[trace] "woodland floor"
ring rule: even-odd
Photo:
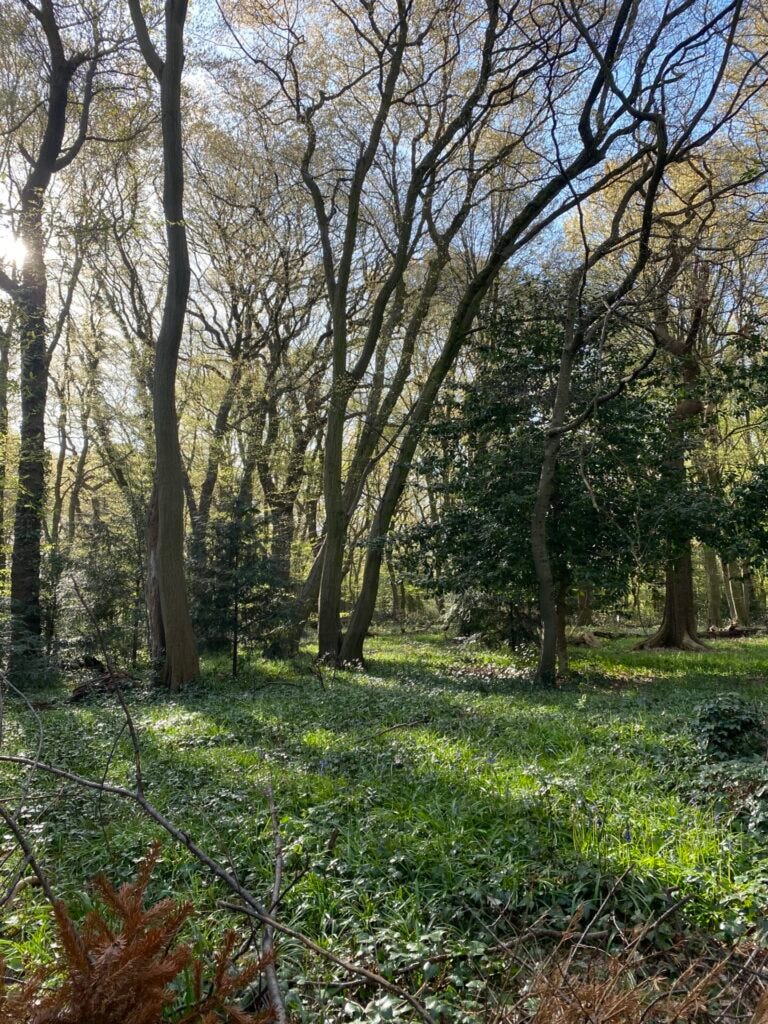
[[[699,707],[724,691],[738,693],[768,710],[768,640],[721,640],[707,655],[634,653],[631,640],[610,641],[598,649],[574,649],[574,681],[558,690],[531,689],[528,672],[506,655],[424,634],[372,638],[368,671],[313,674],[309,653],[291,665],[252,658],[233,684],[224,661],[207,660],[202,679],[176,698],[137,686],[126,693],[139,731],[147,797],[210,853],[235,867],[241,880],[262,896],[271,888],[273,850],[264,785],[271,779],[286,851],[286,879],[304,873],[284,898],[280,918],[343,955],[362,957],[394,978],[407,963],[419,965],[407,978],[425,997],[454,1006],[453,1021],[481,1004],[488,971],[477,969],[487,951],[541,917],[550,930],[563,929],[579,905],[586,921],[622,874],[600,926],[630,928],[686,897],[686,906],[666,919],[658,938],[687,929],[735,935],[760,925],[768,891],[768,796],[766,760],[713,762],[702,755],[693,719]],[[104,870],[114,879],[127,878],[158,831],[124,804],[34,779],[24,818],[54,887],[78,917],[89,907],[87,880]],[[63,690],[40,696],[44,760],[100,779],[123,717],[112,696],[69,705]],[[384,1020],[396,1011],[351,999],[316,960],[309,966],[300,948],[288,939],[280,945],[280,974],[289,981],[291,1007],[307,1020]],[[151,894],[193,899],[199,909],[189,936],[202,945],[237,920],[215,906],[222,894],[183,850],[166,842]],[[39,893],[26,888],[2,924],[0,952],[12,966],[48,955],[53,929]],[[7,709],[5,744],[33,755],[37,744],[35,718],[15,703]],[[111,780],[131,782],[130,749],[121,741],[108,772]],[[18,792],[18,773],[3,770],[4,789]]]

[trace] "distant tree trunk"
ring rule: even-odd
[[[396,622],[400,621],[403,616],[403,610],[400,599],[400,588],[396,576],[391,552],[388,548],[386,556],[386,562],[388,575],[390,584],[392,607],[392,619]]]
[[[334,663],[338,659],[341,647],[341,627],[340,620],[342,587],[344,572],[344,548],[346,536],[347,518],[343,500],[342,479],[342,461],[344,418],[347,404],[346,389],[342,387],[340,371],[335,390],[341,394],[336,400],[332,393],[325,443],[323,464],[325,509],[325,536],[319,596],[318,617],[318,657]]]
[[[154,549],[155,567],[164,641],[162,681],[173,691],[198,676],[199,664],[188,603],[184,568],[184,484],[176,408],[176,373],[190,285],[190,268],[184,212],[184,164],[181,104],[181,80],[184,61],[184,28],[187,11],[187,0],[165,0],[165,57],[161,59],[150,38],[139,0],[128,0],[138,42],[146,63],[159,82],[163,154],[163,199],[168,257],[168,271],[162,320],[156,342],[152,394],[153,421],[155,434],[156,542]]]
[[[656,648],[669,648],[692,651],[707,650],[698,638],[698,634],[694,604],[693,577],[690,542],[684,549],[669,558],[666,569],[665,601],[661,625],[655,634],[640,646],[645,649]]]
[[[190,549],[193,572],[199,577],[204,576],[207,561],[206,538],[215,489],[217,484],[225,440],[229,426],[230,416],[241,374],[241,365],[238,359],[233,365],[227,387],[218,408],[210,441],[207,465],[205,474],[192,520],[192,525]]]
[[[747,625],[740,569],[735,561],[727,562],[723,561],[723,573],[730,617],[733,623],[742,627]]]
[[[8,449],[8,380],[11,331],[0,328],[0,592],[4,592],[5,574],[7,566],[6,549],[6,540],[5,507]]]
[[[718,628],[722,627],[722,599],[721,576],[716,553],[710,548],[704,545],[702,554],[707,583],[707,600],[708,626]]]
[[[726,598],[728,609],[729,618],[732,623],[738,623],[738,613],[737,606],[735,601],[733,588],[727,564],[725,560],[721,558],[720,563],[722,573],[723,587]]]
[[[592,625],[592,593],[593,589],[591,584],[588,584],[578,591],[578,605],[576,623],[579,626],[588,626]]]
[[[148,509],[147,528],[147,539],[146,601],[149,649],[152,662],[157,674],[161,674],[165,648],[165,637],[161,605],[157,558],[158,512],[156,486],[153,486]]]
[[[748,614],[747,603],[745,599],[742,570],[740,564],[734,560],[728,563],[727,568],[728,575],[732,590],[734,603],[736,611],[736,621],[741,626],[746,626],[748,623]]]
[[[272,537],[270,554],[277,582],[286,587],[290,585],[292,548],[295,527],[293,502],[289,499],[285,501],[275,503],[272,515]]]
[[[691,325],[683,342],[673,338],[666,329],[666,305],[657,327],[660,335],[666,339],[665,348],[680,361],[682,395],[669,419],[669,427],[674,444],[674,455],[667,467],[671,484],[682,488],[686,475],[687,432],[704,411],[703,403],[696,394],[701,369],[695,346],[702,323],[706,296],[706,272],[702,271],[697,286],[696,304]],[[706,651],[698,636],[694,599],[691,540],[671,546],[665,574],[666,584],[665,602],[661,625],[655,634],[639,645],[639,649],[670,648],[692,651]]]
[[[566,627],[567,619],[567,587],[562,582],[558,589],[556,607],[557,629],[556,638],[557,670],[560,675],[567,675],[569,668],[569,659],[567,645]]]
[[[757,605],[754,578],[751,568],[748,562],[741,562],[742,585],[743,589],[745,610],[745,619],[747,625],[754,620]]]
[[[561,432],[569,405],[574,355],[577,350],[577,341],[569,330],[566,334],[561,353],[557,387],[551,417],[545,437],[539,478],[531,516],[530,537],[531,551],[538,584],[539,610],[541,625],[541,640],[536,678],[547,686],[555,681],[559,661],[568,661],[559,657],[561,617],[558,613],[558,597],[550,555],[547,534],[547,522],[551,513],[555,487],[556,472],[561,444]],[[569,311],[569,324],[575,322],[574,309]]]

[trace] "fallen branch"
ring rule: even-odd
[[[172,822],[141,793],[114,784],[93,780],[64,769],[18,755],[0,755],[0,762],[28,767],[87,789],[113,796],[136,805],[213,874],[227,885],[229,889],[243,900],[244,906],[224,902],[220,905],[259,920],[262,924],[292,938],[313,952],[349,972],[365,978],[373,984],[405,1000],[425,1024],[435,1024],[432,1017],[422,1003],[409,992],[378,974],[347,961],[319,945],[298,931],[274,919],[261,902],[237,880],[234,874],[200,848],[189,835]]]

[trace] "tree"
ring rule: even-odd
[[[42,521],[45,499],[45,424],[50,346],[56,343],[48,337],[48,280],[46,262],[47,238],[45,220],[46,199],[54,179],[74,162],[89,137],[92,109],[99,92],[96,75],[102,62],[123,47],[120,20],[110,16],[107,5],[79,5],[64,12],[51,0],[41,0],[40,6],[25,2],[22,16],[8,3],[2,4],[2,17],[12,33],[12,47],[30,59],[26,74],[37,74],[40,61],[46,70],[47,93],[31,98],[31,110],[11,108],[8,132],[18,149],[12,168],[19,173],[17,199],[12,206],[16,232],[24,252],[23,266],[17,276],[0,269],[0,287],[14,302],[14,325],[21,348],[21,418],[17,497],[15,506],[11,574],[11,634],[9,672],[17,678],[36,674],[42,666],[40,578]],[[60,334],[81,265],[79,258],[74,264],[58,328]],[[19,88],[21,106],[26,98],[26,89]]]
[[[511,211],[483,264],[471,276],[454,308],[444,345],[409,415],[409,421],[371,530],[362,587],[342,648],[343,659],[360,660],[365,636],[374,611],[382,559],[383,543],[408,476],[410,464],[441,384],[469,334],[480,305],[500,271],[514,254],[518,259],[540,232],[613,182],[628,182],[627,203],[647,189],[652,199],[667,165],[683,159],[690,148],[703,145],[728,119],[738,101],[716,113],[711,108],[731,61],[734,35],[741,15],[741,5],[726,5],[714,11],[698,11],[702,21],[694,29],[681,8],[659,11],[657,25],[635,19],[635,5],[623,2],[588,27],[572,9],[559,9],[559,36],[577,51],[584,49],[585,63],[567,88],[580,102],[570,130],[557,111],[563,79],[558,51],[548,53],[541,102],[554,159],[538,169],[535,189],[505,191],[505,209]],[[692,94],[683,83],[683,71],[674,86],[667,71],[683,54],[697,51],[706,37],[708,50],[707,83]],[[640,241],[634,272],[630,269],[613,302],[630,290],[646,258],[647,244]],[[566,359],[558,416],[566,414],[568,365]],[[553,671],[554,646],[548,640],[542,671],[548,675]],[[555,620],[553,599],[542,600],[551,637]],[[547,507],[549,469],[545,470],[538,519]],[[629,50],[638,55],[625,85],[621,85]],[[669,88],[682,87],[678,103],[668,103]],[[582,337],[584,324],[574,322],[572,342]],[[551,466],[557,457],[555,444],[546,461]],[[542,558],[544,590],[551,591]],[[594,313],[588,329],[591,333],[598,319]],[[619,204],[616,228],[623,215]]]
[[[190,285],[190,266],[184,211],[184,160],[182,138],[181,80],[184,61],[184,28],[188,7],[186,0],[166,0],[164,7],[165,45],[162,59],[152,40],[139,0],[128,0],[137,40],[146,64],[159,83],[163,156],[163,205],[168,256],[168,269],[162,320],[156,342],[152,386],[152,404],[155,439],[155,481],[149,529],[150,558],[155,562],[161,617],[162,679],[173,691],[195,678],[200,668],[187,598],[184,564],[184,504],[183,471],[179,441],[176,402],[176,373]]]

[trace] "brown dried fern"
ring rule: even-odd
[[[56,960],[20,985],[0,981],[0,1024],[160,1024],[161,1020],[182,1024],[261,1024],[271,1016],[247,1014],[231,1001],[260,974],[266,963],[260,959],[239,970],[233,967],[236,934],[228,933],[214,958],[213,977],[206,983],[202,962],[193,960],[189,947],[178,942],[181,930],[193,911],[193,906],[165,899],[145,908],[146,891],[160,851],[155,845],[144,860],[135,880],[116,888],[103,876],[94,883],[112,920],[98,910],[90,912],[78,930],[61,901],[53,905],[62,950]],[[164,1015],[178,997],[171,985],[188,965],[193,975],[193,1001],[170,1017]]]

